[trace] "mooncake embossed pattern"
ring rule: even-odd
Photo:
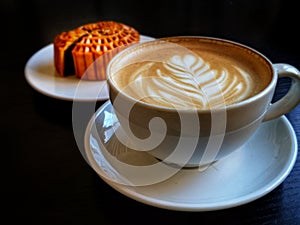
[[[117,53],[130,45],[140,41],[140,33],[135,29],[125,24],[112,21],[99,21],[101,22],[87,24],[66,32],[63,32],[57,35],[54,40],[54,62],[56,70],[60,76],[65,77],[71,75],[76,75],[78,78],[88,80],[105,80],[106,78],[105,73],[106,67],[112,57]]]

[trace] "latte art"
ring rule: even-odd
[[[112,77],[118,85],[120,89],[124,89],[125,93],[132,97],[151,104],[168,107],[191,108],[191,107],[204,108],[209,108],[220,107],[244,100],[255,93],[255,80],[244,69],[230,63],[223,58],[219,60],[215,59],[213,64],[199,56],[191,53],[192,54],[175,55],[162,62],[149,61],[132,64],[121,70]],[[130,75],[126,74],[130,70]]]

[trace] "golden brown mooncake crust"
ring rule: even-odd
[[[99,21],[101,22],[92,23],[81,26],[73,30],[61,33],[54,38],[54,61],[55,67],[59,75],[63,77],[75,74],[78,78],[88,80],[106,80],[106,66],[114,55],[125,48],[132,44],[139,42],[140,38],[139,32],[134,28],[124,24],[112,21]]]

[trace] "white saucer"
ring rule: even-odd
[[[31,56],[31,57],[27,62],[25,66],[25,76],[27,81],[34,89],[43,94],[54,98],[73,101],[74,100],[83,101],[108,100],[108,91],[106,85],[106,81],[93,81],[79,80],[76,76],[60,77],[56,72],[54,65],[53,44],[49,44],[41,49]],[[149,41],[154,39],[154,38],[142,35],[141,36],[141,42]]]
[[[161,208],[183,211],[206,211],[223,209],[238,206],[255,200],[265,195],[273,190],[284,181],[294,166],[297,154],[297,141],[295,133],[287,118],[283,116],[279,118],[262,124],[255,134],[245,146],[223,159],[213,164],[204,171],[196,168],[192,169],[182,169],[173,176],[164,181],[153,184],[142,186],[136,186],[126,185],[114,181],[118,179],[118,171],[110,162],[107,158],[107,152],[109,151],[111,156],[123,162],[128,162],[133,165],[147,165],[158,161],[146,152],[139,152],[124,148],[114,135],[114,129],[118,129],[119,124],[113,112],[110,101],[108,101],[99,108],[90,121],[86,129],[85,136],[85,152],[81,152],[91,166],[102,179],[119,192],[131,198],[143,203]],[[136,179],[147,179],[147,174],[143,174],[143,176]]]

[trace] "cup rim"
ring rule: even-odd
[[[144,107],[158,110],[162,111],[175,112],[185,112],[185,113],[198,111],[196,113],[209,113],[212,111],[218,112],[219,111],[228,110],[237,108],[242,107],[264,96],[272,90],[277,81],[277,77],[272,63],[265,55],[258,51],[253,48],[241,43],[234,41],[226,39],[214,37],[204,36],[194,36],[189,35],[185,36],[171,36],[159,38],[148,42],[140,43],[135,44],[125,49],[118,53],[112,58],[108,64],[106,69],[108,88],[113,87],[118,93],[134,102]],[[151,43],[159,41],[163,41],[169,39],[182,39],[180,38],[187,39],[191,38],[196,39],[203,39],[221,42],[241,47],[250,51],[261,58],[269,66],[272,76],[270,81],[266,87],[258,93],[248,98],[241,101],[230,104],[223,107],[209,108],[204,109],[195,107],[187,108],[172,108],[149,103],[138,100],[123,92],[116,86],[112,80],[109,72],[114,64],[123,56],[132,52],[140,46],[144,46],[151,45]]]

